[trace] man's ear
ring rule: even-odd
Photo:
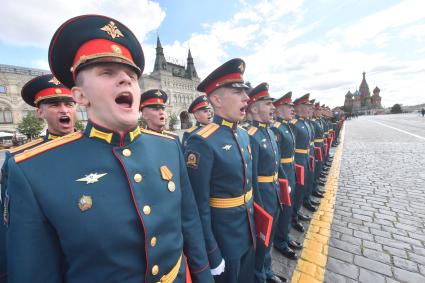
[[[217,108],[221,108],[222,104],[222,99],[221,95],[211,94],[209,98],[212,105]]]
[[[39,108],[38,106],[36,109],[36,114],[38,115],[35,115],[39,118],[44,119],[43,114],[43,109],[41,104]]]
[[[74,86],[71,90],[72,95],[75,102],[78,104],[86,107],[90,105],[90,103],[88,99],[80,86]]]

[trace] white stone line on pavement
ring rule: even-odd
[[[414,134],[400,129],[383,123],[371,120],[368,121],[370,121],[381,125],[398,131],[412,136],[420,139],[425,140],[425,137]]]

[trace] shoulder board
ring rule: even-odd
[[[12,154],[29,148],[38,144],[42,143],[44,140],[43,138],[39,138],[24,144],[20,146],[13,148],[7,151]]]
[[[145,129],[141,129],[141,132],[148,134],[157,136],[166,138],[170,139],[175,140],[175,138],[171,136],[166,135],[153,131]]]
[[[248,130],[248,134],[251,136],[255,135],[255,134],[258,130],[258,128],[254,126],[253,126]]]
[[[16,163],[19,163],[39,154],[40,154],[54,148],[58,147],[76,140],[81,138],[84,134],[81,132],[75,132],[68,135],[61,137],[55,139],[37,146],[21,153],[17,154],[14,158]]]
[[[197,126],[193,126],[185,131],[188,133],[192,133],[196,128],[197,130]]]
[[[201,130],[197,132],[197,135],[199,135],[203,137],[203,138],[207,138],[208,137],[212,134],[217,130],[218,130],[220,126],[218,124],[214,123],[210,123],[209,125],[204,126]]]
[[[272,125],[276,128],[279,128],[281,126],[281,122],[276,122]]]
[[[177,134],[171,131],[163,130],[163,134],[164,133],[176,136]]]
[[[298,120],[297,119],[293,119],[289,122],[292,124],[296,124]]]

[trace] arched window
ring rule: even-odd
[[[13,123],[12,112],[9,107],[0,107],[0,124],[11,124]]]
[[[86,121],[88,120],[87,113],[85,109],[86,108],[82,108],[80,106],[77,110],[77,116],[78,120],[82,121]]]

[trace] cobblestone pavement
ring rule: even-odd
[[[425,282],[425,135],[425,119],[414,115],[390,115],[388,116],[364,117],[347,122],[337,197],[331,231],[325,277],[325,282]],[[400,131],[406,131],[417,136],[410,135]]]
[[[273,256],[273,267],[276,272],[291,278],[293,282],[370,282],[374,283],[387,282],[425,282],[425,119],[414,114],[363,117],[346,122],[344,140],[339,174],[328,178],[336,180],[335,189],[336,198],[333,207],[331,195],[326,205],[321,204],[321,209],[314,216],[309,230],[318,230],[315,226],[323,221],[312,222],[316,220],[326,219],[331,214],[328,208],[332,206],[333,215],[328,238],[320,253],[326,257],[323,273],[321,273],[323,262],[319,255],[303,266],[306,247],[310,248],[313,239],[307,239],[301,258],[298,262],[289,262],[274,251]],[[299,270],[311,274],[313,278],[301,280],[298,273]],[[315,246],[323,240],[323,238],[315,238]],[[294,234],[301,240],[303,235]],[[316,261],[316,267],[310,264]]]

